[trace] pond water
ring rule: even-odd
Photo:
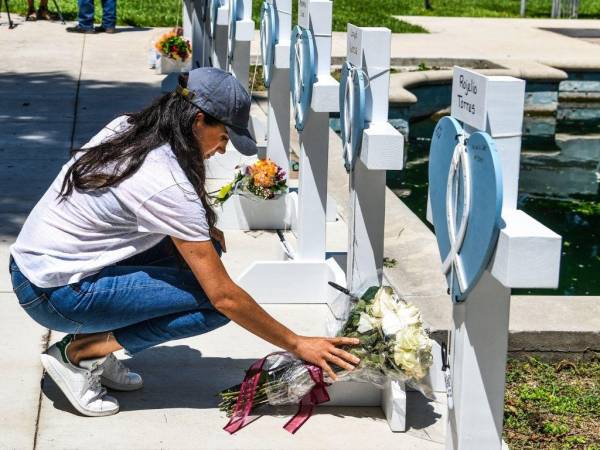
[[[600,295],[600,138],[599,121],[595,121],[591,126],[563,121],[557,124],[556,133],[552,139],[541,140],[531,136],[524,136],[522,149],[518,207],[563,237],[563,244],[559,286],[557,290],[544,289],[532,290],[526,289],[514,290],[514,294],[559,295]],[[431,136],[436,123],[432,118],[410,124],[410,138],[407,147],[408,157],[406,169],[402,171],[388,171],[387,185],[426,223],[426,208],[428,184],[427,168]],[[392,110],[389,118],[393,118]]]

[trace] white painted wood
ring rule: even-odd
[[[310,0],[298,0],[298,25],[309,30],[310,26],[309,7]]]
[[[350,203],[348,257],[347,267],[348,285],[351,292],[359,293],[374,285],[380,285],[382,281],[383,269],[384,230],[385,214],[385,189],[386,174],[385,170],[369,170],[360,160],[356,162],[354,171],[350,175]]]
[[[267,0],[275,7],[278,23],[278,32],[277,39],[278,41],[275,46],[274,57],[274,67],[277,69],[288,69],[288,77],[289,79],[290,58],[290,48],[292,21],[292,0]],[[288,81],[288,90],[289,88],[289,80]]]
[[[382,123],[387,122],[389,106],[389,78],[388,74],[390,69],[391,46],[380,45],[391,40],[391,33],[389,29],[385,28],[358,27],[348,23],[347,37],[348,55],[347,60],[357,67],[361,67],[367,77],[368,88],[371,94],[366,96],[366,115],[365,120],[369,122]]]
[[[372,72],[376,69],[385,70],[390,68],[391,48],[381,44],[390,40],[391,32],[389,29],[380,27],[358,27],[348,22],[347,29],[347,45],[348,51],[347,60],[354,65],[358,67],[364,67]],[[378,51],[368,51],[375,48]]]
[[[249,89],[249,77],[250,55],[250,43],[254,36],[254,22],[251,17],[252,9],[252,0],[240,0],[238,12],[242,17],[231,17],[228,22],[235,21],[235,35],[232,44],[234,47],[233,58],[229,69],[232,73],[248,91]]]
[[[396,381],[388,381],[381,395],[381,405],[391,431],[396,432],[402,432],[406,431],[406,416],[407,412],[406,403],[406,388],[403,382]]]
[[[364,165],[371,170],[399,170],[403,169],[404,163],[404,137],[388,122],[374,122],[363,132],[362,144],[360,158]]]
[[[299,134],[300,147],[298,216],[295,231],[298,237],[298,257],[303,260],[321,260],[325,259],[328,156],[329,124],[329,112],[318,112],[311,108],[307,113],[304,129]],[[298,20],[300,25],[309,25],[314,37],[316,56],[315,61],[318,80],[327,80],[330,88],[338,84],[329,82],[331,78],[330,73],[332,7],[331,0],[299,0],[300,15]],[[331,105],[322,104],[324,111],[331,111],[338,102],[337,96],[328,96]],[[313,86],[313,97],[324,97],[314,90],[316,82]],[[302,22],[304,13],[307,14],[308,22]]]
[[[440,344],[434,341],[432,349],[433,358],[433,362],[428,374],[424,379],[423,382],[425,385],[429,385],[434,393],[441,393],[446,392],[445,382],[442,370],[443,363],[441,357],[441,348]]]
[[[235,41],[235,51],[233,60],[232,60],[230,69],[232,74],[234,75],[246,90],[249,90],[249,77],[250,55],[250,41]]]
[[[218,8],[217,17],[217,24],[214,39],[212,45],[212,51],[210,60],[212,67],[220,68],[224,70],[227,68],[227,54],[229,7],[229,0],[227,0]]]
[[[190,28],[189,36],[186,36],[186,25],[185,23],[186,19],[184,15],[184,37],[190,40],[192,49],[191,64],[191,68],[203,67],[203,53],[204,39],[205,41],[203,24],[201,22],[202,17],[203,0],[192,0],[191,2],[192,6],[190,19]]]
[[[381,405],[382,399],[382,390],[369,383],[357,382],[349,382],[339,381],[326,388],[330,397],[330,401],[325,405],[330,406],[343,406],[376,407]]]
[[[504,389],[509,317],[510,289],[505,287],[486,271],[482,278],[464,303],[455,305],[453,309],[453,317],[454,325],[451,368],[452,372],[454,408],[448,412],[448,423],[446,441],[446,449],[459,450],[501,450],[502,423],[504,404]]]
[[[329,119],[328,113],[318,113],[311,110],[306,118],[304,130],[299,133],[300,147],[299,168],[299,184],[298,217],[295,232],[298,237],[298,258],[305,260],[325,258],[326,228],[327,185],[328,155]]]
[[[446,449],[458,450],[485,449],[498,450],[502,448],[502,433],[505,373],[510,303],[510,287],[554,287],[558,282],[560,251],[560,237],[521,211],[516,210],[517,202],[521,136],[525,82],[511,77],[488,77],[460,68],[455,68],[452,97],[452,115],[463,122],[467,136],[478,130],[485,131],[493,137],[501,159],[504,198],[502,214],[503,226],[489,271],[485,272],[464,303],[453,305],[454,332],[452,337],[451,366],[454,408],[449,411]]]
[[[200,20],[202,27],[203,32],[202,53],[202,67],[210,67],[210,61],[212,56],[211,51],[211,43],[210,30],[211,26],[210,21],[210,9],[209,5],[208,0],[201,0],[203,3],[203,7],[207,10],[202,9],[200,12],[201,15]]]
[[[313,89],[311,101],[311,110],[317,112],[339,112],[339,83],[329,74],[327,75],[321,75],[313,85]]]
[[[310,30],[314,36],[316,53],[315,55],[316,63],[316,72],[318,81],[325,77],[330,77],[331,51],[332,19],[332,11],[333,3],[329,0],[309,0]],[[305,0],[300,0],[301,3]]]
[[[217,18],[217,26],[228,26],[229,24],[229,4],[230,0],[221,0],[221,5],[218,9]]]
[[[391,32],[383,28],[361,28],[348,23],[347,42],[347,60],[363,71],[368,81],[366,88],[365,117],[367,128],[363,133],[361,155],[350,174],[350,210],[348,227],[349,235],[347,262],[347,286],[352,293],[362,293],[370,286],[382,284],[383,276],[386,170],[394,168],[401,169],[403,165],[403,150],[404,140],[401,134],[388,123],[390,50],[391,46]],[[381,406],[392,431],[398,432],[406,430],[406,394],[404,382],[388,381],[381,395]]]
[[[287,52],[286,64],[281,64],[281,55],[279,59],[279,65],[273,63],[268,99],[267,145],[266,156],[271,159],[289,174],[290,170],[290,99],[289,58],[291,31],[291,0],[269,0],[274,7],[278,23],[278,32],[275,38],[277,43],[275,47],[274,63],[277,62],[277,50]]]
[[[290,95],[281,95],[281,92],[289,92],[289,70],[274,68],[272,74],[271,85],[269,91],[269,102],[267,128],[267,133],[266,156],[272,160],[278,165],[284,169],[289,177],[290,169]]]
[[[250,19],[243,19],[237,21],[236,28],[236,35],[235,37],[236,41],[251,41],[254,37],[254,33],[255,27],[254,21]]]
[[[451,115],[465,124],[465,129],[469,134],[478,130],[485,131],[492,136],[499,149],[502,162],[504,193],[503,208],[516,208],[518,193],[519,169],[522,126],[524,108],[525,82],[517,78],[505,76],[485,76],[468,69],[454,67]]]
[[[557,234],[522,211],[516,210],[503,211],[503,219],[506,225],[501,231],[495,255],[491,265],[491,274],[506,287],[517,288],[554,288],[558,287],[562,238]]]
[[[182,21],[183,37],[191,41],[193,37],[192,26],[192,17],[194,13],[194,8],[195,0],[182,0]]]
[[[290,65],[290,59],[289,55],[290,51],[290,41],[284,44],[275,44],[274,61],[274,67],[281,69],[288,69],[289,71]]]
[[[325,260],[308,261],[296,260],[283,261],[283,255],[281,261],[259,261],[252,264],[238,279],[238,284],[260,303],[325,303],[328,297],[330,288],[327,283],[336,279],[335,272]]]

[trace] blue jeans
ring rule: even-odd
[[[20,270],[11,256],[10,269],[13,288],[21,306],[31,318],[46,328],[68,333],[92,333],[112,331],[119,344],[132,354],[168,341],[199,335],[225,325],[229,320],[214,308],[191,271],[179,256],[170,238],[165,238],[157,246],[114,265],[105,267],[98,273],[85,278],[78,283],[52,288],[40,288],[31,283]],[[217,251],[221,253],[219,243],[213,241]]]
[[[92,29],[94,25],[94,0],[78,0],[78,20],[80,28],[88,29]],[[103,13],[102,20],[102,26],[105,28],[114,28],[116,25],[116,0],[102,0]]]

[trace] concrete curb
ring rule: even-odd
[[[423,71],[391,74],[390,79],[390,103],[396,105],[408,105],[417,103],[418,99],[409,89],[410,88],[426,85],[450,84],[452,80],[452,70],[438,70],[436,71]],[[486,75],[501,76],[511,76],[531,81],[559,82],[567,79],[568,75],[564,71],[533,62],[526,61],[506,60],[499,61],[490,61],[504,68],[478,69],[478,72]],[[445,64],[443,59],[439,59],[442,65],[452,65],[453,60],[451,59]]]

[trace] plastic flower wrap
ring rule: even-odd
[[[244,166],[236,174],[232,182],[225,185],[220,189],[214,197],[216,204],[222,204],[234,194],[242,194],[247,193],[264,200],[274,199],[288,189],[285,171],[270,159],[256,161],[254,164]]]
[[[338,335],[360,339],[360,345],[344,348],[350,353],[360,358],[360,363],[353,371],[337,370],[337,379],[368,382],[382,388],[388,380],[399,380],[419,390],[428,397],[432,396],[431,388],[424,380],[432,364],[432,341],[424,328],[420,311],[413,305],[400,299],[390,286],[369,288],[360,299],[355,300],[349,310],[348,316]],[[305,404],[310,401],[312,405],[328,400],[324,385],[333,381],[323,377],[322,370],[300,360],[290,353],[275,353],[254,364],[248,373],[259,367],[261,371],[257,378],[255,391],[250,395],[242,388],[248,381],[248,374],[243,384],[219,393],[221,400],[220,407],[229,417],[233,416],[226,430],[233,432],[245,425],[244,421],[250,410],[262,405]],[[286,429],[298,416],[301,411],[286,425]],[[315,368],[320,375],[315,377]],[[245,409],[246,417],[241,413]],[[315,397],[321,400],[312,401]]]
[[[388,379],[402,381],[416,388],[428,396],[432,395],[430,387],[422,382],[433,362],[432,349],[433,343],[424,327],[420,311],[413,305],[400,299],[390,286],[370,287],[354,304],[349,311],[347,320],[338,334],[342,336],[353,337],[360,339],[360,345],[348,348],[347,351],[362,359],[355,371],[339,373],[338,379],[349,379],[370,382],[382,388]]]
[[[183,30],[180,28],[176,28],[161,35],[155,42],[155,49],[163,56],[178,61],[185,62],[191,55],[191,45],[189,41],[182,36]]]

